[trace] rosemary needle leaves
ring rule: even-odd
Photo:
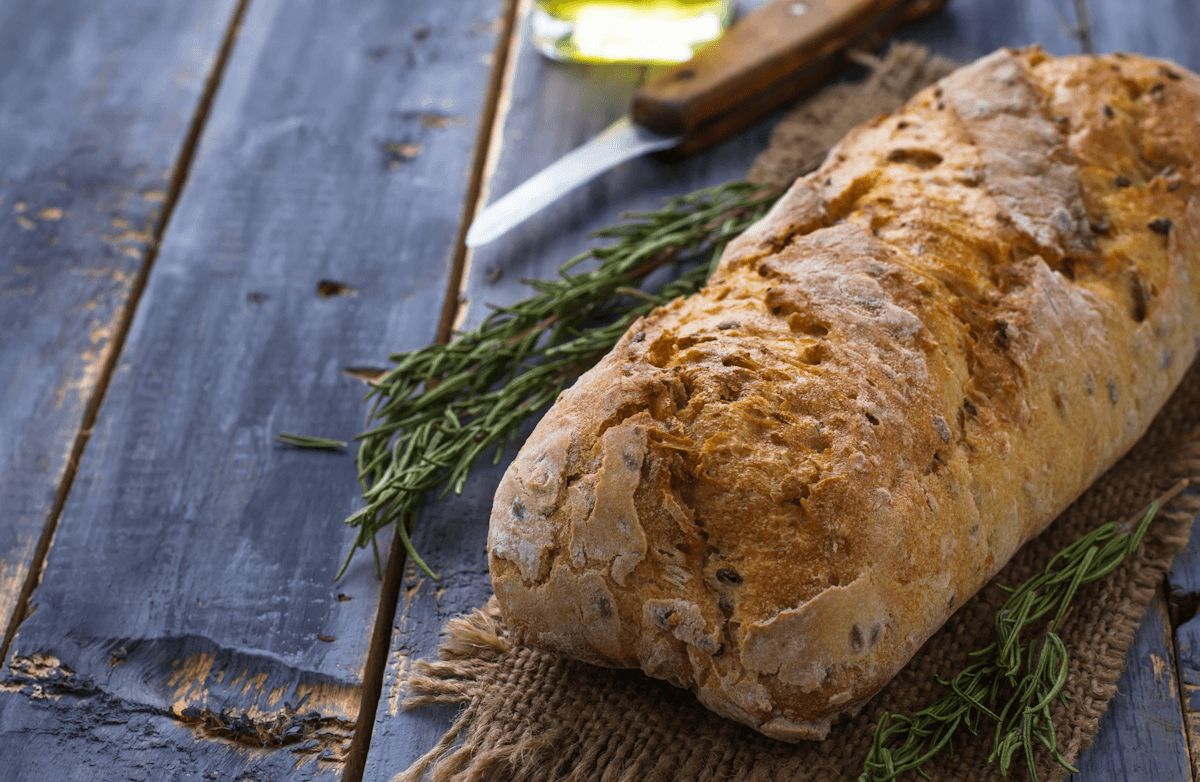
[[[297,434],[289,433],[277,433],[275,438],[278,442],[298,448],[314,450],[329,450],[340,451],[347,447],[348,443],[344,441],[328,438]]]
[[[566,262],[557,279],[530,281],[534,295],[513,305],[495,308],[477,328],[456,334],[450,341],[391,356],[395,367],[371,385],[368,430],[359,436],[357,463],[364,506],[345,521],[359,531],[346,563],[358,549],[371,546],[379,563],[375,535],[393,523],[409,558],[427,574],[435,576],[413,547],[411,533],[417,510],[429,492],[460,492],[473,462],[494,445],[496,461],[521,423],[553,402],[557,395],[610,349],[633,321],[662,303],[697,290],[706,281],[724,245],[769,209],[779,192],[744,182],[733,182],[670,199],[658,210],[625,214],[622,221],[593,235],[604,243]],[[684,274],[656,290],[643,287],[650,273],[666,264],[690,262]]]
[[[961,727],[976,736],[986,727],[992,735],[992,748],[988,760],[1006,774],[1019,754],[1031,780],[1037,780],[1036,752],[1041,746],[1065,769],[1076,771],[1057,747],[1052,705],[1065,699],[1063,690],[1068,675],[1069,653],[1057,630],[1080,587],[1109,575],[1138,547],[1158,509],[1183,491],[1188,482],[1182,481],[1151,504],[1136,526],[1111,522],[1098,527],[1059,551],[1042,571],[1012,591],[995,616],[996,641],[972,654],[973,661],[946,684],[951,690],[914,716],[882,714],[859,782],[891,781],[910,771],[921,773],[922,766],[947,746]]]

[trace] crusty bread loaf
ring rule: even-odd
[[[798,181],[768,216],[727,249],[715,277],[700,293],[657,310],[630,328],[615,349],[562,396],[530,437],[497,490],[489,538],[493,584],[508,623],[528,641],[600,665],[634,667],[694,691],[705,706],[783,740],[823,738],[834,716],[858,708],[893,676],[945,619],[1137,440],[1196,355],[1200,321],[1200,78],[1174,65],[1133,56],[1051,58],[1032,50],[997,52],[918,94],[905,108],[852,131],[818,171]]]

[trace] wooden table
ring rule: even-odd
[[[351,436],[363,423],[361,371],[481,318],[486,306],[524,296],[521,278],[547,275],[620,211],[741,175],[766,138],[769,122],[683,165],[635,161],[564,200],[504,240],[471,254],[462,245],[463,227],[480,205],[590,136],[620,114],[641,69],[557,66],[533,53],[523,23],[528,1],[68,0],[38,3],[0,1],[0,613],[4,666],[0,681],[0,780],[130,779],[388,779],[432,744],[454,715],[445,710],[401,711],[409,660],[434,653],[442,620],[479,604],[488,592],[484,546],[487,509],[500,468],[477,468],[462,495],[428,508],[416,544],[444,575],[432,583],[393,555],[381,582],[366,555],[333,580],[352,535],[339,521],[358,506],[351,458],[280,448],[271,436],[281,430]],[[1079,779],[1192,780],[1200,763],[1200,623],[1193,617],[1200,594],[1200,546],[1181,559],[1151,606],[1096,746],[1082,758]],[[1040,42],[1055,53],[1132,49],[1200,68],[1200,4],[1193,0],[955,0],[948,11],[902,34],[964,61],[1003,45]],[[1090,36],[1076,34],[1081,13],[1090,15]]]

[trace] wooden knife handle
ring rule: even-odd
[[[719,41],[702,50],[692,59],[657,76],[634,92],[630,114],[636,122],[660,133],[685,136],[684,144],[672,150],[672,157],[690,154],[725,138],[783,104],[820,85],[845,64],[845,50],[856,47],[875,48],[900,25],[940,9],[947,0],[773,0],[733,25]]]

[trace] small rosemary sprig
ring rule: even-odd
[[[950,691],[911,717],[884,713],[876,727],[873,743],[865,760],[860,782],[892,781],[909,771],[917,771],[949,744],[960,727],[977,736],[987,720],[992,734],[992,749],[987,760],[1006,774],[1019,752],[1032,780],[1037,780],[1036,751],[1040,745],[1065,769],[1076,771],[1057,747],[1051,706],[1062,699],[1069,668],[1068,651],[1057,630],[1079,588],[1108,575],[1139,546],[1157,510],[1187,488],[1187,481],[1182,481],[1152,503],[1137,524],[1109,522],[1089,532],[1058,552],[1042,571],[1012,591],[995,616],[996,641],[971,655],[975,660],[949,681],[941,681]],[[1038,634],[1031,639],[1023,638],[1049,617]]]
[[[348,445],[346,441],[322,437],[290,433],[279,433],[275,435],[275,440],[281,443],[302,449],[319,450],[331,450],[340,451]]]
[[[411,531],[417,510],[430,491],[460,492],[473,462],[493,445],[497,462],[505,444],[525,419],[549,405],[565,387],[609,350],[633,321],[660,304],[697,290],[706,280],[724,246],[767,210],[779,192],[737,181],[670,199],[658,210],[625,214],[623,222],[593,234],[605,243],[566,262],[557,279],[529,281],[535,295],[513,305],[495,308],[477,328],[456,334],[449,342],[391,356],[395,366],[371,386],[369,430],[360,435],[357,462],[364,506],[345,521],[359,531],[346,563],[358,549],[371,546],[379,563],[376,534],[393,523],[410,559],[429,575],[434,575],[412,546]],[[708,263],[691,265],[675,280],[650,291],[643,286],[651,272],[670,263],[694,261],[707,257]]]

